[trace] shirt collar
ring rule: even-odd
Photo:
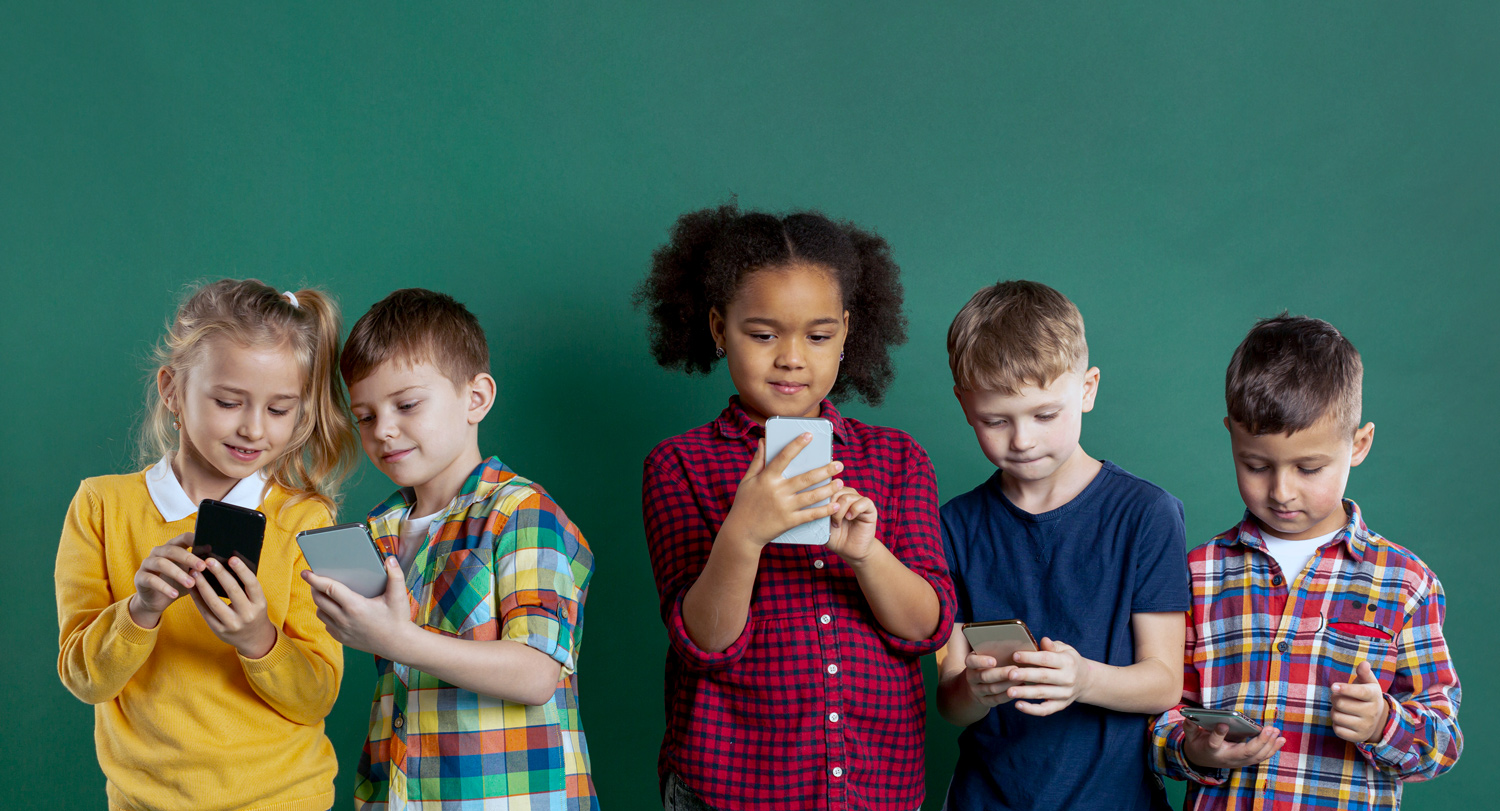
[[[1364,522],[1358,505],[1350,499],[1344,498],[1342,503],[1348,519],[1345,525],[1329,544],[1343,543],[1352,557],[1356,559],[1361,559],[1369,543],[1370,532]],[[1214,540],[1222,546],[1229,547],[1237,544],[1264,551],[1266,548],[1260,527],[1252,513],[1247,510],[1240,524],[1234,529]]]
[[[440,526],[453,513],[466,511],[473,503],[486,499],[502,483],[516,475],[496,457],[492,455],[473,470],[462,486],[459,493],[433,521]],[[416,501],[414,488],[404,487],[399,489],[372,510],[367,517],[377,541],[388,553],[391,548],[385,540],[399,535],[401,520]]]
[[[169,457],[164,456],[159,462],[147,471],[145,479],[149,495],[165,521],[171,523],[181,520],[197,512],[198,506],[187,495],[172,470]],[[265,495],[267,478],[263,468],[241,480],[219,501],[249,509],[258,509]]]
[[[764,427],[756,423],[743,408],[738,395],[733,395],[728,404],[715,421],[714,425],[719,435],[725,438],[759,437],[764,436]],[[846,420],[826,397],[820,404],[820,417],[829,421],[836,441],[844,444],[848,441]]]

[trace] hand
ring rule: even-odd
[[[196,586],[190,593],[197,608],[212,632],[221,640],[234,647],[246,659],[258,659],[266,655],[274,645],[278,633],[266,616],[267,603],[256,576],[240,557],[230,557],[227,568],[217,560],[211,559],[206,563],[207,571],[196,574]],[[215,592],[207,578],[210,574],[216,578],[230,601],[227,605]]]
[[[1240,768],[1264,761],[1285,745],[1287,739],[1280,737],[1278,729],[1266,725],[1257,736],[1235,744],[1225,740],[1229,729],[1228,724],[1218,724],[1211,731],[1184,719],[1185,739],[1183,745],[1184,754],[1191,763],[1208,768]]]
[[[1016,703],[1017,710],[1035,716],[1046,716],[1064,709],[1076,700],[1086,691],[1091,673],[1090,662],[1079,654],[1072,646],[1043,637],[1038,651],[1017,651],[1012,657],[1020,667],[1012,667],[1006,677],[1011,681],[1022,683],[1008,688],[1007,694],[1013,699],[1034,699],[1037,703],[1026,701]]]
[[[146,628],[153,628],[159,623],[161,614],[187,590],[191,590],[195,584],[194,575],[204,569],[204,561],[191,552],[194,534],[187,531],[152,549],[142,562],[134,577],[136,592],[127,603],[127,609],[136,624]]]
[[[1336,735],[1343,740],[1357,743],[1378,741],[1388,719],[1389,709],[1383,689],[1368,663],[1361,660],[1356,669],[1354,680],[1349,683],[1336,683],[1332,685],[1332,703],[1330,719]]]
[[[415,628],[411,620],[411,611],[402,571],[397,557],[387,556],[386,561],[387,584],[383,594],[375,598],[364,598],[337,581],[303,570],[302,577],[312,588],[312,596],[317,608],[317,616],[327,627],[331,636],[342,644],[391,660],[397,660],[396,651],[400,649],[402,635]]]
[[[977,653],[971,651],[965,658],[965,677],[974,698],[980,703],[988,707],[992,707],[1006,703],[1012,700],[1007,691],[1016,684],[1007,677],[1011,669],[1011,665],[1000,665],[994,657]]]
[[[833,503],[815,509],[808,506],[832,497],[842,488],[842,481],[834,479],[828,484],[805,493],[798,492],[835,475],[843,469],[843,464],[837,461],[789,479],[782,478],[783,472],[795,456],[811,442],[812,434],[806,432],[791,442],[777,457],[766,464],[764,439],[758,442],[756,451],[737,490],[734,501],[721,529],[732,528],[732,537],[743,537],[762,548],[787,530],[809,521],[832,515],[839,507]]]
[[[838,508],[831,517],[830,536],[826,548],[838,555],[852,567],[857,568],[865,562],[874,546],[879,543],[875,538],[878,519],[877,507],[870,498],[861,496],[855,489],[845,486],[835,495],[832,504]]]

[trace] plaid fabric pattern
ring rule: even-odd
[[[546,653],[564,666],[552,700],[541,706],[527,706],[472,692],[396,662],[377,658],[378,678],[367,739],[358,769],[355,797],[357,808],[434,811],[520,811],[597,809],[588,751],[579,715],[575,669],[581,642],[584,604],[593,565],[592,552],[578,529],[539,485],[522,478],[492,456],[473,472],[446,511],[430,525],[426,548],[417,552],[406,578],[413,620],[430,632],[476,641],[511,639]],[[377,543],[387,555],[398,552],[400,521],[416,498],[405,488],[371,511],[368,519]]]
[[[1164,776],[1188,780],[1187,807],[1198,809],[1394,809],[1400,805],[1402,782],[1427,780],[1453,767],[1463,747],[1457,719],[1461,688],[1441,631],[1446,605],[1439,580],[1414,554],[1368,530],[1354,501],[1343,501],[1350,521],[1334,539],[1320,548],[1303,575],[1290,584],[1267,552],[1256,522],[1248,512],[1241,524],[1188,554],[1194,600],[1186,637],[1184,704],[1236,710],[1281,730],[1287,741],[1282,750],[1260,765],[1230,770],[1205,769],[1189,763],[1183,755],[1184,721],[1177,708],[1158,717],[1153,728],[1153,769]],[[1355,744],[1337,738],[1329,721],[1332,683],[1352,681],[1359,661],[1368,661],[1385,691],[1390,716],[1378,742]]]
[[[874,501],[879,511],[879,537],[902,563],[932,584],[941,604],[940,621],[932,638],[912,643],[888,633],[876,622],[851,569],[821,546],[768,545],[762,553],[747,624],[742,636],[723,652],[701,651],[685,632],[680,601],[700,573],[762,433],[734,399],[715,421],[659,444],[645,462],[643,504],[647,540],[670,644],[666,666],[666,732],[658,764],[662,777],[675,771],[690,788],[717,809],[914,809],[923,800],[925,696],[918,658],[941,647],[951,629],[955,600],[940,542],[934,473],[925,452],[906,433],[845,418],[826,400],[821,409],[834,431],[834,458],[846,464],[841,478]]]

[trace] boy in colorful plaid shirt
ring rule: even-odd
[[[376,466],[402,488],[369,514],[369,524],[388,564],[385,594],[366,600],[335,581],[305,572],[322,617],[335,639],[376,655],[379,674],[367,740],[358,770],[355,800],[360,809],[505,809],[597,809],[589,756],[579,716],[575,672],[582,631],[583,607],[594,560],[584,537],[542,487],[514,473],[496,458],[479,455],[477,427],[495,400],[495,380],[489,375],[487,342],[476,320],[461,304],[442,294],[413,289],[396,291],[374,307],[354,325],[340,361],[364,449]]]
[[[1235,352],[1226,377],[1227,420],[1239,489],[1248,511],[1239,525],[1189,553],[1194,602],[1186,633],[1183,705],[1237,710],[1263,726],[1260,735],[1238,742],[1228,742],[1224,723],[1208,730],[1182,718],[1181,705],[1155,719],[1153,769],[1163,776],[1188,780],[1187,806],[1196,809],[1397,808],[1404,782],[1430,779],[1453,767],[1463,747],[1457,719],[1461,689],[1441,631],[1446,606],[1440,581],[1415,555],[1368,529],[1355,502],[1342,498],[1350,468],[1362,462],[1372,445],[1374,424],[1360,426],[1362,363],[1356,349],[1326,321],[1284,315],[1257,323]]]

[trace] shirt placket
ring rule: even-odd
[[[407,777],[407,747],[408,715],[406,709],[409,697],[409,687],[407,683],[408,668],[393,663],[396,679],[392,705],[392,716],[391,725],[388,799],[391,811],[404,811],[407,807],[408,794]]]
[[[831,575],[831,555],[823,547],[810,547],[808,553],[812,575],[817,638],[823,661],[823,701],[821,721],[824,731],[829,809],[847,808],[847,784],[850,768],[845,732],[847,703],[845,685],[849,676],[840,653],[831,588],[827,582]]]
[[[1275,655],[1270,658],[1266,699],[1266,723],[1280,724],[1285,716],[1284,702],[1288,688],[1287,675],[1292,669],[1291,658],[1294,654],[1293,636],[1301,626],[1296,619],[1302,601],[1300,597],[1292,595],[1285,577],[1281,573],[1270,574],[1265,616],[1276,618],[1276,625],[1271,630],[1270,644]],[[1279,751],[1274,753],[1256,769],[1256,778],[1252,804],[1253,811],[1276,807],[1273,776],[1284,753]],[[1251,558],[1252,573],[1262,568],[1254,565],[1253,558],[1257,552],[1268,561],[1272,560],[1266,550],[1247,547],[1247,553]],[[1301,579],[1304,591],[1310,578],[1305,577]]]

